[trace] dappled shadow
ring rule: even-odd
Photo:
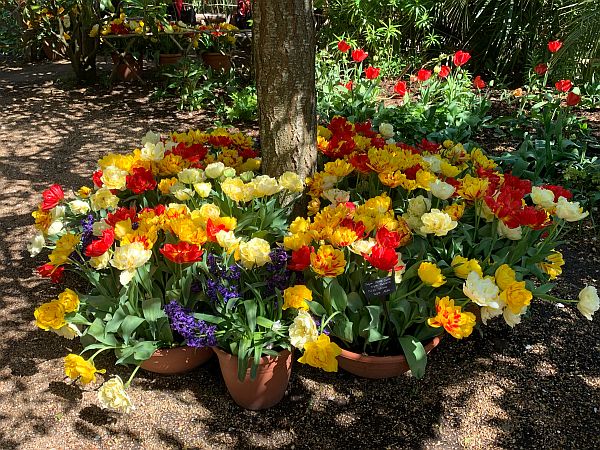
[[[201,113],[180,113],[171,102],[148,103],[149,88],[130,84],[108,88],[67,89],[68,83],[55,84],[56,74],[66,81],[70,73],[62,63],[22,68],[1,67],[0,78],[0,192],[0,305],[0,433],[0,448],[46,448],[60,442],[62,447],[140,448],[313,448],[317,447],[406,448],[594,448],[594,431],[600,427],[600,358],[597,337],[600,333],[598,322],[587,322],[572,309],[535,304],[531,319],[512,329],[499,322],[485,328],[485,337],[476,333],[461,342],[448,337],[432,352],[425,379],[416,380],[407,375],[387,380],[362,380],[342,371],[328,374],[295,362],[290,385],[282,402],[270,410],[253,412],[241,409],[229,398],[216,357],[192,373],[170,377],[140,371],[129,390],[136,409],[128,416],[99,408],[95,389],[104,378],[91,385],[65,384],[62,357],[81,348],[78,343],[35,329],[32,323],[34,307],[56,296],[64,288],[35,277],[34,268],[45,261],[43,254],[31,260],[25,248],[32,231],[30,214],[40,199],[40,192],[54,181],[71,190],[87,183],[98,158],[109,151],[130,151],[149,127],[162,132],[212,126],[210,119]],[[574,245],[565,251],[567,264],[560,294],[574,299],[583,283],[600,279],[599,249]],[[131,369],[114,365],[114,357],[103,353],[96,360],[96,365],[126,380]]]

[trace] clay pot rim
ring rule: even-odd
[[[356,353],[342,348],[342,352],[340,356],[346,359],[359,362],[369,363],[388,364],[393,365],[407,361],[404,355],[378,356],[373,356]],[[435,336],[424,345],[426,353],[429,353],[432,349],[438,345],[441,339],[441,336]]]
[[[266,355],[261,357],[259,364],[262,367],[268,367],[274,364],[276,364],[279,359],[283,358],[287,358],[292,352],[287,349],[279,351],[278,356],[274,356]],[[219,356],[219,354],[232,359],[233,358],[237,359],[238,357],[229,353],[222,349],[216,346],[210,348]],[[248,367],[247,371],[250,372],[250,367]],[[253,360],[250,357],[249,360]]]
[[[212,347],[193,347],[186,345],[179,345],[181,346],[171,347],[159,348],[154,351],[152,357],[166,357],[170,352],[185,351],[196,352],[207,351],[212,351]]]

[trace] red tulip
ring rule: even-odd
[[[547,64],[543,63],[540,63],[535,66],[534,70],[537,75],[542,76],[547,72],[548,68]]]
[[[561,186],[555,185],[551,185],[548,184],[540,186],[543,188],[552,191],[554,194],[554,200],[556,203],[561,196],[568,200],[569,200],[573,197],[573,193],[565,188]]]
[[[85,250],[85,255],[89,257],[98,257],[104,254],[111,247],[114,242],[115,233],[113,228],[109,228],[102,231],[102,235],[100,239],[96,239],[89,244]]]
[[[353,50],[351,54],[353,61],[357,62],[361,62],[365,60],[368,56],[368,53],[361,49],[355,49],[357,50]]]
[[[141,167],[133,168],[133,175],[127,175],[126,180],[126,184],[127,188],[131,190],[135,194],[141,194],[144,192],[155,189],[157,185],[157,181],[153,177],[152,171]]]
[[[231,231],[223,224],[221,224],[215,225],[213,221],[209,218],[207,221],[206,231],[207,233],[207,237],[208,241],[212,242],[216,242],[217,241],[216,236],[219,231]]]
[[[420,69],[417,74],[417,79],[422,82],[426,81],[431,77],[432,71],[424,69]]]
[[[400,237],[398,232],[394,231],[389,231],[386,227],[382,227],[377,230],[376,235],[376,240],[379,245],[383,247],[392,248],[397,248],[400,244]]]
[[[449,74],[451,70],[449,66],[444,65],[440,67],[440,69],[438,75],[441,78],[446,78]]]
[[[552,53],[556,53],[562,46],[563,45],[561,41],[559,40],[556,40],[548,42],[548,50]]]
[[[380,68],[377,68],[370,66],[364,69],[365,77],[370,80],[376,79],[379,75],[380,71]]]
[[[477,75],[473,81],[473,85],[478,89],[482,89],[485,88],[486,84],[484,80],[478,75],[478,77]]]
[[[37,268],[37,272],[43,277],[50,278],[53,283],[58,283],[61,281],[65,267],[61,266],[57,267],[50,264],[45,264]]]
[[[168,259],[178,264],[189,263],[200,261],[203,253],[203,250],[197,245],[182,241],[176,244],[165,244],[159,251]]]
[[[101,178],[103,174],[102,170],[98,170],[93,173],[92,178],[94,185],[95,185],[99,188],[101,188],[103,185]]]
[[[349,49],[350,51],[350,46],[343,40],[342,40],[338,42],[337,46],[339,51],[343,53],[346,53]]]
[[[364,255],[365,259],[370,262],[372,266],[381,270],[386,271],[392,271],[398,262],[398,255],[393,248],[385,247],[378,245],[373,247],[370,255]]]
[[[471,57],[471,55],[467,52],[463,52],[461,49],[454,54],[453,61],[455,65],[459,67],[467,63]]]
[[[296,271],[302,271],[307,268],[310,264],[310,257],[312,248],[308,246],[303,246],[297,250],[292,252],[290,261],[288,262],[287,267],[289,270]]]
[[[344,83],[344,87],[348,90],[352,90],[353,88],[353,82],[354,81],[350,80],[345,84]]]
[[[118,222],[127,220],[128,218],[133,223],[136,219],[137,214],[135,207],[128,208],[122,207],[117,209],[114,213],[109,213],[104,221],[113,228]]]
[[[57,206],[64,197],[64,193],[61,186],[58,184],[53,184],[46,190],[42,192],[43,200],[41,206],[42,211],[48,211]]]
[[[563,92],[567,92],[571,90],[572,86],[573,86],[571,81],[569,80],[560,80],[555,83],[555,86],[558,91]]]
[[[566,102],[568,106],[576,106],[580,101],[581,100],[581,96],[576,94],[573,92],[569,92],[566,99]]]
[[[403,81],[399,81],[395,84],[394,88],[394,92],[402,97],[406,94],[407,90],[407,83]]]

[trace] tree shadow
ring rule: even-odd
[[[288,392],[280,404],[266,411],[246,411],[234,404],[227,392],[215,357],[198,370],[175,378],[140,372],[130,389],[138,410],[129,417],[87,405],[78,410],[79,403],[95,398],[91,389],[61,383],[64,376],[61,358],[71,351],[79,352],[79,344],[33,328],[33,309],[57,295],[64,286],[56,286],[34,276],[34,268],[45,261],[42,255],[32,260],[24,249],[33,224],[30,214],[40,199],[40,192],[54,181],[71,190],[89,184],[96,159],[109,151],[130,151],[149,127],[161,131],[209,127],[213,123],[207,115],[182,113],[171,103],[148,104],[148,88],[126,85],[110,90],[69,90],[54,84],[55,64],[0,72],[2,118],[0,122],[0,227],[0,328],[4,332],[0,345],[0,448],[15,448],[34,444],[39,437],[57,438],[57,415],[61,415],[61,427],[71,427],[88,446],[98,446],[104,435],[116,436],[124,446],[140,447],[313,448],[318,446],[384,448],[538,447],[543,448],[595,448],[594,431],[600,429],[599,350],[596,337],[600,334],[600,324],[581,319],[574,310],[535,304],[531,319],[512,329],[498,322],[484,328],[485,332],[459,342],[447,337],[432,353],[425,378],[417,381],[408,375],[386,380],[363,380],[344,372],[326,373],[295,362]],[[564,254],[571,257],[561,285],[565,298],[575,298],[581,283],[599,279],[598,249],[574,245]],[[125,380],[132,369],[114,366],[114,357],[102,353],[96,360],[98,367],[105,367]],[[145,400],[158,404],[159,417],[144,415]]]

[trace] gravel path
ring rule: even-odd
[[[148,104],[148,91],[133,85],[106,90],[66,90],[51,80],[70,74],[66,64],[42,64],[24,67],[0,65],[0,242],[0,449],[93,448],[107,449],[154,448],[420,448],[511,448],[591,449],[600,447],[600,316],[593,322],[586,321],[573,309],[534,304],[531,319],[512,330],[498,322],[461,343],[448,337],[431,353],[426,378],[418,382],[408,376],[383,381],[365,381],[344,373],[327,374],[296,363],[288,393],[281,404],[263,413],[240,410],[228,397],[215,360],[186,376],[164,377],[140,372],[129,391],[137,409],[127,417],[98,409],[93,386],[65,385],[62,360],[74,343],[35,329],[32,319],[35,306],[55,296],[57,289],[33,275],[33,269],[42,260],[29,258],[25,247],[31,232],[31,215],[40,193],[51,181],[73,189],[86,182],[98,157],[108,151],[127,150],[150,128],[161,131],[210,126],[210,119],[200,114],[181,113],[168,103]],[[575,242],[566,252],[567,265],[558,293],[573,298],[586,282],[600,287],[600,251],[589,233],[574,237]],[[110,358],[97,360],[98,367],[112,367]],[[116,374],[126,375],[128,371],[118,367]]]

